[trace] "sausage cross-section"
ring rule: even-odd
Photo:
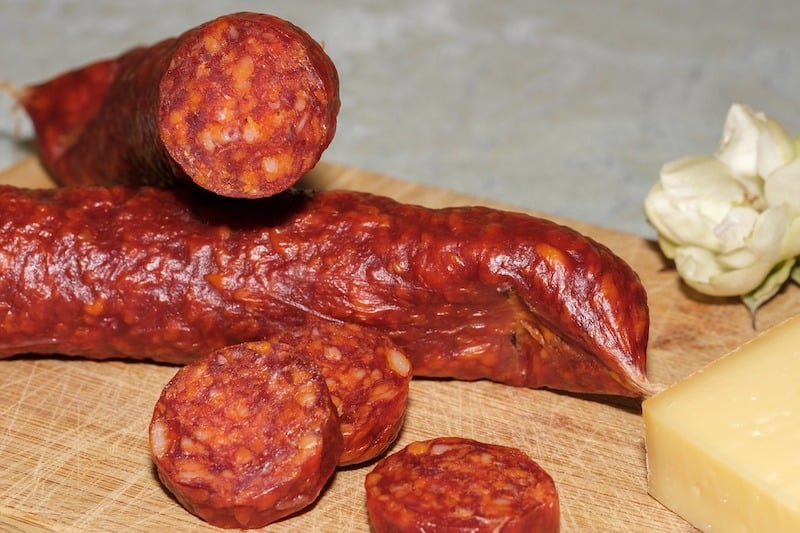
[[[543,387],[579,392],[640,396],[649,390],[645,373],[649,321],[645,290],[635,272],[608,248],[573,230],[538,217],[477,206],[431,209],[402,203],[380,196],[350,191],[290,192],[258,200],[225,199],[211,194],[143,187],[91,187],[31,190],[0,186],[0,355],[56,353],[94,358],[129,357],[178,363],[190,361],[210,349],[271,336],[288,324],[301,325],[311,317],[369,326],[388,334],[411,361],[414,375],[474,380],[486,378],[516,386]]]
[[[18,100],[32,120],[41,161],[56,181],[64,185],[91,184],[141,184],[193,183],[220,195],[249,198],[267,196],[286,189],[314,166],[333,138],[340,104],[338,73],[322,46],[300,27],[272,15],[244,12],[226,15],[200,25],[174,37],[66,72],[52,79],[14,91]]]
[[[423,531],[467,531],[477,533],[557,533],[559,529],[559,501],[555,483],[550,475],[519,449],[457,437],[442,437],[426,441],[413,442],[401,450],[379,461],[365,479],[368,512],[373,532],[378,533],[409,533]]]
[[[259,528],[303,509],[314,501],[335,471],[343,446],[338,417],[321,371],[312,360],[297,356],[290,345],[263,341],[231,346],[217,350],[181,368],[166,386],[155,406],[149,430],[151,453],[161,480],[184,507],[213,525],[228,528]]]
[[[292,346],[296,353],[315,362],[320,368],[338,412],[345,447],[338,462],[340,466],[362,463],[382,454],[396,438],[404,422],[412,370],[409,360],[388,336],[378,331],[353,324],[328,321],[312,321],[299,328],[287,328],[268,340]]]

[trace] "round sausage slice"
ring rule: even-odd
[[[550,475],[524,453],[517,449],[458,437],[443,437],[427,441],[413,442],[400,451],[381,460],[367,476],[365,482],[368,512],[374,533],[424,531],[431,532],[454,531],[519,533],[554,532],[559,531],[559,502],[555,484]]]
[[[215,526],[229,528],[259,528],[302,509],[313,502],[335,470],[343,445],[338,416],[319,368],[313,361],[295,355],[291,346],[279,343],[253,342],[220,349],[181,368],[166,386],[156,404],[149,431],[151,453],[161,481],[188,510]]]
[[[412,370],[410,362],[389,337],[381,332],[353,324],[321,321],[308,327],[287,329],[271,339],[296,346],[303,355],[311,358],[319,365],[339,414],[340,426],[344,440],[344,449],[339,462],[340,466],[366,462],[383,453],[396,438],[404,421]]]

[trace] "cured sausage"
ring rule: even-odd
[[[302,325],[310,316],[372,327],[388,334],[411,361],[414,375],[472,380],[486,378],[516,386],[543,387],[579,392],[640,396],[649,390],[645,372],[649,318],[645,291],[636,273],[608,248],[573,230],[541,218],[478,206],[432,209],[401,203],[385,197],[349,191],[305,192],[288,191],[269,198],[247,201],[155,188],[71,188],[32,190],[2,187],[0,199],[0,356],[24,353],[57,353],[95,358],[128,357],[179,363],[189,361],[211,348],[270,337],[288,324]]]
[[[409,358],[415,375],[472,379],[488,378],[513,385],[638,396],[648,389],[645,374],[648,316],[645,290],[633,270],[607,248],[570,229],[536,217],[475,206],[435,210],[400,203],[385,197],[353,192],[284,193],[277,197],[245,202],[151,188],[69,188],[33,191],[4,186],[0,191],[0,354],[57,353],[95,358],[132,357],[179,363],[189,361],[208,349],[271,336],[288,324],[302,324],[310,315],[374,327],[388,333]]]
[[[520,450],[458,437],[443,437],[427,441],[413,442],[400,451],[381,460],[366,477],[365,484],[369,519],[375,533],[397,533],[425,531],[458,531],[504,533],[551,533],[559,531],[559,503],[556,485],[549,474]]]
[[[303,509],[315,500],[335,470],[343,445],[337,414],[321,372],[313,361],[295,355],[292,347],[282,343],[256,342],[219,349],[180,369],[166,386],[156,404],[149,430],[151,454],[162,482],[184,507],[213,525],[228,528],[259,528]]]
[[[382,454],[396,438],[404,421],[412,371],[409,360],[385,334],[354,324],[320,321],[310,323],[301,328],[287,328],[268,340],[290,345],[304,357],[311,359],[320,367],[338,414],[345,447],[338,461],[340,466],[362,463]]]
[[[59,184],[139,184],[194,183],[219,195],[248,198],[267,196],[288,188],[315,165],[334,136],[340,103],[338,74],[332,61],[320,45],[302,29],[276,16],[244,12],[219,17],[175,37],[67,72],[45,82],[16,91],[16,97],[31,118],[41,161]]]

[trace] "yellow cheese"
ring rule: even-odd
[[[726,533],[737,532],[800,532],[800,315],[774,327],[693,375],[644,401],[642,405],[647,456],[649,492],[654,498],[701,530]]]

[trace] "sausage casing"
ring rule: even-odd
[[[288,324],[302,325],[310,316],[369,326],[387,333],[411,360],[414,375],[474,379],[486,378],[517,386],[542,387],[581,392],[639,396],[648,390],[645,372],[649,318],[645,291],[634,271],[606,247],[566,227],[533,216],[476,206],[432,209],[400,203],[385,197],[349,191],[291,192],[259,200],[246,201],[153,188],[65,188],[54,190],[26,190],[3,186],[0,192],[0,354],[61,353],[95,358],[130,357],[172,362],[188,362],[209,349],[268,337]]]

